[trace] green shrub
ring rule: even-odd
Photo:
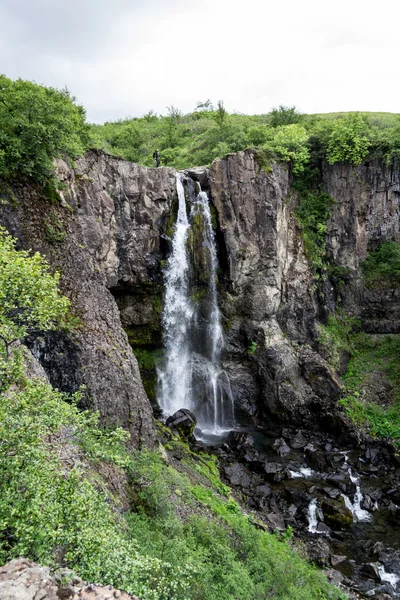
[[[361,164],[368,154],[371,143],[368,136],[368,126],[366,122],[359,113],[349,113],[349,114],[337,120],[334,124],[330,135],[327,150],[327,159],[330,164],[334,164],[338,162],[349,162],[356,165]]]
[[[85,110],[80,106],[75,104],[75,100],[66,89],[61,91],[19,79],[13,81],[0,74],[0,177],[10,179],[26,174],[43,185],[54,177],[53,160],[65,154],[73,158],[83,154],[89,143],[89,127],[85,122]]]
[[[376,248],[370,252],[362,264],[362,269],[367,287],[374,288],[387,288],[400,286],[400,243],[392,241],[384,241]]]

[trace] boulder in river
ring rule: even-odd
[[[166,426],[170,428],[174,432],[178,433],[179,436],[184,439],[188,439],[192,437],[197,424],[195,415],[189,410],[185,408],[182,408],[169,417],[166,422]]]

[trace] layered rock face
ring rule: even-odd
[[[317,309],[313,299],[311,278],[296,218],[292,215],[295,207],[289,193],[289,175],[286,166],[276,164],[267,172],[259,165],[253,152],[247,151],[214,162],[210,171],[211,194],[219,215],[219,222],[226,248],[228,268],[226,290],[224,294],[223,309],[227,322],[228,353],[226,367],[231,377],[235,396],[244,409],[253,414],[255,420],[272,416],[281,422],[290,420],[304,423],[313,421],[316,412],[327,417],[340,394],[340,384],[325,362],[311,347],[316,337],[316,321]]]
[[[99,410],[103,421],[123,426],[130,431],[132,444],[151,446],[154,440],[152,411],[142,384],[137,363],[122,327],[118,308],[112,295],[107,288],[107,279],[102,264],[102,257],[93,256],[86,243],[86,233],[79,218],[65,203],[52,205],[32,186],[20,184],[13,189],[18,202],[16,207],[6,206],[2,208],[0,221],[18,240],[19,247],[38,251],[47,258],[52,268],[61,273],[61,289],[71,300],[73,314],[76,319],[74,333],[57,332],[27,340],[32,352],[45,369],[51,383],[62,391],[75,392],[83,383],[86,387],[83,405]],[[106,222],[113,212],[105,199],[106,194],[93,196],[93,200]],[[63,178],[70,182],[70,172],[65,165]],[[74,180],[75,186],[79,180],[78,176]],[[102,176],[99,169],[96,176]]]
[[[349,284],[343,296],[345,306],[361,316],[364,330],[370,333],[400,333],[400,305],[399,290],[369,290],[362,285],[360,264],[367,254],[368,248],[375,243],[387,239],[400,240],[400,170],[373,162],[353,167],[346,165],[324,166],[323,181],[325,189],[335,200],[327,226],[327,240],[330,253],[335,262],[349,271]]]

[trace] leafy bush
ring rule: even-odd
[[[334,164],[338,162],[349,162],[356,165],[361,164],[368,154],[371,143],[368,137],[368,125],[359,113],[351,113],[339,119],[334,124],[329,139],[327,150],[327,159],[330,164]]]
[[[53,178],[54,171],[53,160],[65,154],[73,158],[83,154],[89,142],[89,127],[85,122],[85,110],[80,106],[75,104],[75,100],[67,90],[57,90],[19,79],[13,81],[0,74],[0,177],[12,179],[22,174],[30,176],[36,181],[42,184]]]
[[[377,288],[398,287],[400,284],[400,243],[388,240],[381,243],[380,245],[370,252],[362,264],[362,268],[366,285],[371,288]]]
[[[11,352],[12,347],[19,341],[28,335],[37,332],[55,329],[62,324],[66,324],[67,315],[70,304],[67,298],[63,297],[58,290],[59,273],[53,275],[49,272],[47,263],[38,253],[32,254],[26,251],[17,251],[15,247],[16,242],[4,228],[0,228],[0,390],[6,389],[9,383],[17,378],[21,365],[21,358],[19,350]]]
[[[12,238],[4,228],[0,228],[0,338],[5,346],[6,353],[8,356],[9,346],[15,341],[20,340],[34,332],[55,329],[65,317],[70,304],[67,298],[63,297],[58,290],[59,273],[52,275],[45,260],[39,253],[32,254],[28,251],[19,251],[15,248],[16,240]]]
[[[293,165],[293,173],[301,173],[309,159],[308,138],[307,131],[301,125],[295,124],[290,124],[276,128],[272,139],[269,143],[270,148],[274,151],[281,160],[286,161],[291,161]]]
[[[269,114],[269,124],[273,127],[279,127],[281,126],[299,123],[302,119],[302,115],[297,111],[296,106],[288,107],[281,105],[277,108],[274,108]]]

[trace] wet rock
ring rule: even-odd
[[[257,486],[256,491],[257,494],[263,496],[263,497],[267,497],[271,495],[272,491],[271,487],[270,487],[267,485],[260,485],[262,486]]]
[[[340,564],[344,562],[347,558],[345,555],[332,555],[330,559],[331,563],[332,566],[335,567]]]
[[[247,449],[252,449],[254,441],[252,436],[250,434],[236,431],[231,431],[228,436],[225,442],[231,449],[237,451]]]
[[[375,563],[365,563],[361,566],[360,570],[360,574],[363,576],[373,580],[374,581],[379,582],[381,581],[379,573],[378,565]]]
[[[277,513],[269,513],[266,515],[266,519],[269,524],[270,525],[272,530],[284,531],[286,528],[284,520],[282,515]]]
[[[285,456],[290,453],[290,449],[286,442],[283,438],[281,438],[274,441],[273,447],[280,456]]]
[[[378,509],[378,505],[377,505],[376,501],[374,501],[370,495],[366,494],[365,494],[361,503],[362,508],[370,511],[374,511]]]
[[[301,431],[299,431],[290,441],[291,448],[298,449],[304,448],[307,444],[307,439],[306,439]]]
[[[194,414],[189,410],[185,408],[182,408],[169,417],[166,422],[166,426],[170,428],[174,432],[178,433],[180,437],[184,439],[188,439],[192,437],[196,427],[196,418]]]
[[[307,555],[309,559],[317,564],[321,567],[327,566],[329,562],[330,552],[330,548],[329,543],[325,540],[327,539],[319,538],[317,540],[313,540],[307,544]]]
[[[370,462],[373,464],[377,464],[377,463],[379,459],[379,455],[380,451],[379,448],[367,446],[365,453],[365,458]]]
[[[331,569],[325,572],[325,573],[329,581],[331,581],[334,585],[338,585],[343,582],[344,578],[344,576],[341,572],[334,569]]]
[[[317,533],[323,533],[328,534],[332,531],[331,530],[325,523],[321,522],[319,522],[317,526]]]
[[[332,488],[324,487],[323,490],[329,497],[333,499],[337,499],[341,494],[341,491],[335,488]]]
[[[251,479],[247,471],[244,466],[236,462],[229,466],[225,466],[223,470],[224,474],[226,478],[231,484],[235,486],[239,486],[243,488],[248,488],[251,483]]]
[[[331,499],[323,499],[321,506],[325,518],[329,524],[332,528],[338,527],[339,529],[350,526],[353,521],[353,516],[351,512],[345,505],[343,501],[341,502]]]

